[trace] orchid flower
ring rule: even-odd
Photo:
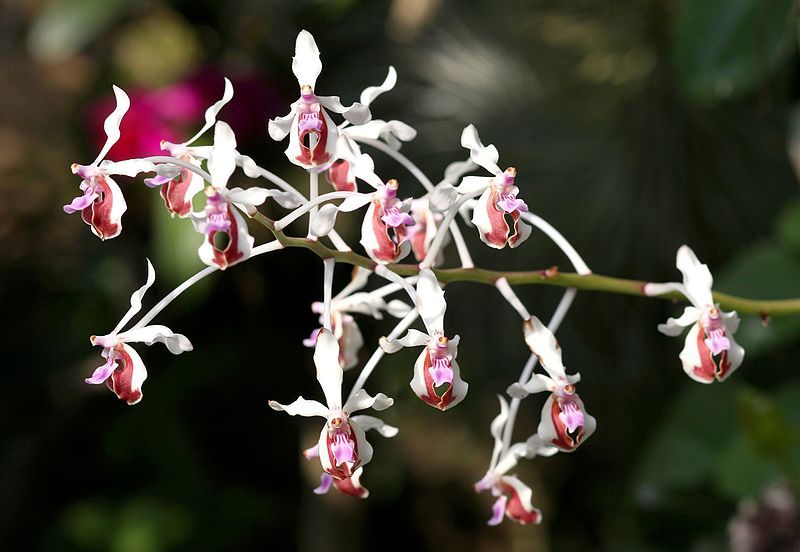
[[[488,490],[497,498],[492,508],[492,516],[487,523],[491,526],[499,525],[505,516],[512,520],[521,524],[539,524],[542,518],[540,510],[532,506],[532,490],[514,475],[506,475],[508,471],[515,467],[519,458],[523,457],[532,458],[536,456],[550,456],[559,451],[556,447],[546,446],[536,433],[524,443],[516,443],[504,451],[503,434],[508,418],[509,412],[508,404],[502,396],[498,396],[501,409],[499,414],[490,425],[490,430],[495,442],[489,469],[481,480],[474,484],[475,491],[479,493]]]
[[[122,229],[121,218],[127,209],[127,205],[121,190],[111,175],[137,176],[138,173],[156,171],[155,164],[141,159],[134,159],[118,162],[104,160],[105,156],[120,137],[120,126],[122,119],[130,106],[130,100],[126,93],[117,86],[112,86],[116,99],[116,108],[104,121],[104,130],[108,138],[96,159],[89,165],[72,164],[71,171],[81,177],[80,189],[84,192],[63,208],[66,213],[71,214],[81,210],[82,218],[92,229],[93,233],[103,240],[113,238],[119,235]]]
[[[580,374],[568,375],[562,361],[561,349],[552,332],[535,316],[524,323],[525,340],[531,351],[539,358],[539,362],[549,375],[534,374],[528,382],[523,385],[516,383],[511,385],[507,391],[510,396],[521,399],[529,394],[546,391],[550,394],[543,407],[537,433],[543,442],[564,452],[574,451],[579,445],[593,433],[596,428],[596,419],[586,412],[583,402],[577,394],[575,386],[580,380]]]
[[[402,318],[411,311],[411,307],[405,303],[396,299],[387,303],[381,296],[371,293],[358,291],[366,285],[369,276],[373,272],[357,266],[353,272],[352,281],[338,294],[332,298],[330,306],[331,318],[331,329],[338,342],[340,349],[340,365],[344,371],[354,367],[358,362],[358,354],[364,343],[359,327],[351,313],[367,314],[376,319],[382,319],[384,311],[397,318]],[[323,323],[324,306],[323,302],[314,302],[311,306],[311,311],[320,315],[320,324]],[[315,329],[309,338],[302,340],[305,346],[311,348],[315,346],[317,337],[320,329]]]
[[[356,469],[350,477],[345,479],[336,479],[326,472],[321,473],[319,486],[312,491],[317,495],[326,494],[332,485],[341,493],[359,498],[368,498],[369,492],[360,482],[360,478],[363,473],[363,466]],[[394,437],[399,432],[398,428],[387,424],[375,417],[364,415],[356,415],[350,419],[365,431],[374,429],[381,435],[388,438]],[[319,444],[303,451],[303,455],[306,460],[319,457]]]
[[[306,169],[325,170],[336,158],[336,148],[338,137],[338,130],[325,108],[342,115],[353,124],[362,124],[368,122],[371,116],[368,108],[356,102],[350,107],[343,106],[338,96],[317,96],[314,90],[317,78],[322,70],[319,50],[311,34],[304,30],[297,35],[292,69],[300,87],[301,97],[291,105],[290,114],[269,121],[269,133],[273,140],[280,141],[289,135],[289,145],[285,153],[290,162]]]
[[[481,240],[491,247],[501,249],[508,245],[513,248],[518,246],[530,236],[532,228],[520,219],[520,213],[528,211],[528,205],[522,200],[517,198],[519,190],[515,185],[516,169],[511,167],[503,171],[498,167],[499,153],[494,145],[485,146],[481,141],[476,128],[470,124],[462,131],[461,142],[462,146],[470,150],[471,161],[493,173],[493,177],[468,176],[463,178],[459,186],[454,188],[448,185],[439,186],[432,197],[434,210],[443,211],[449,208],[455,201],[458,195],[470,197],[480,194],[473,211],[472,222],[478,230]],[[513,225],[513,232],[508,220],[507,215]]]
[[[160,187],[160,192],[169,213],[173,216],[184,218],[190,215],[192,208],[192,200],[196,194],[203,190],[204,184],[203,178],[194,172],[184,167],[165,164],[158,167],[157,176],[153,178],[145,179],[145,184],[150,187]],[[176,158],[185,161],[193,165],[200,166],[200,160],[208,158],[211,150],[210,146],[191,146],[209,129],[215,125],[217,116],[220,111],[233,97],[233,88],[229,79],[224,78],[225,85],[223,97],[208,108],[205,113],[205,124],[194,136],[187,141],[180,144],[175,144],[165,140],[161,142],[161,148]]]
[[[688,306],[679,318],[669,318],[667,322],[658,326],[660,332],[669,336],[677,336],[687,327],[691,327],[686,337],[684,347],[679,356],[685,372],[693,379],[702,383],[710,383],[724,380],[741,365],[745,354],[744,349],[732,338],[740,323],[736,312],[723,312],[713,300],[712,292],[713,278],[707,266],[699,261],[693,251],[684,244],[677,252],[676,265],[683,275],[683,283],[647,284],[644,291],[648,295],[656,295],[672,291],[679,291],[691,302],[692,306]]]
[[[444,411],[454,406],[463,400],[468,390],[468,384],[461,379],[459,366],[456,360],[459,336],[449,339],[444,335],[443,322],[446,309],[444,294],[433,272],[429,268],[420,271],[416,289],[416,306],[427,330],[427,334],[411,328],[404,337],[396,340],[381,338],[380,345],[386,353],[393,353],[404,347],[425,346],[415,363],[414,376],[410,383],[412,390],[427,404]]]
[[[156,342],[162,342],[172,354],[177,354],[192,350],[192,343],[184,336],[173,332],[164,325],[135,326],[127,331],[121,330],[141,309],[143,296],[155,280],[155,270],[148,259],[148,276],[145,284],[131,295],[130,301],[131,307],[111,333],[100,336],[90,336],[90,344],[102,347],[101,356],[107,361],[95,370],[91,377],[84,380],[90,384],[99,384],[106,382],[110,390],[130,405],[138,403],[142,398],[141,387],[148,374],[141,358],[129,344],[139,342],[151,345]]]
[[[201,260],[208,265],[223,269],[249,258],[255,239],[249,235],[246,222],[234,206],[248,213],[255,213],[255,208],[266,200],[270,191],[263,188],[253,187],[246,190],[239,188],[227,189],[227,182],[235,169],[237,156],[235,136],[230,127],[224,121],[217,121],[215,127],[214,144],[209,153],[208,166],[212,184],[205,189],[207,200],[205,210],[200,213],[191,213],[192,221],[197,231],[204,234],[205,238],[198,251]],[[228,242],[223,245],[215,243],[218,232],[226,234]]]
[[[284,411],[293,416],[319,416],[326,419],[318,442],[320,463],[324,471],[336,479],[341,480],[349,478],[354,475],[357,469],[366,465],[372,459],[373,449],[366,439],[364,431],[356,419],[352,418],[351,413],[371,407],[377,410],[384,410],[393,404],[393,400],[382,393],[372,397],[362,389],[342,405],[341,394],[343,372],[339,362],[339,346],[337,340],[329,330],[323,329],[318,334],[314,358],[317,379],[325,395],[327,406],[319,402],[298,397],[292,404],[284,405],[273,401],[269,402],[270,407],[278,411]]]

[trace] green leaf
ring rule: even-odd
[[[794,47],[793,0],[689,0],[681,3],[672,48],[679,83],[684,91],[691,99],[706,102],[747,94],[789,58]]]

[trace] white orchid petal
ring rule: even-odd
[[[529,459],[539,456],[549,457],[557,453],[558,449],[555,447],[547,445],[539,436],[538,434],[534,434],[525,443],[526,450],[524,456]]]
[[[152,286],[155,281],[155,271],[153,266],[149,259],[147,259],[147,278],[145,284],[133,293],[130,297],[130,307],[111,334],[116,334],[141,310],[142,304],[142,299],[148,289]]]
[[[346,198],[339,204],[338,211],[347,212],[351,212],[360,208],[369,203],[373,199],[373,194],[367,194],[357,193]]]
[[[104,120],[104,131],[107,136],[107,139],[102,149],[92,164],[96,166],[103,160],[111,148],[120,139],[120,131],[119,129],[122,119],[130,107],[130,100],[126,93],[120,88],[114,85],[113,90],[116,100],[116,106],[113,112]]]
[[[320,52],[312,35],[307,30],[302,30],[296,38],[295,51],[292,64],[292,70],[300,86],[309,85],[312,89],[315,87],[316,81],[322,69],[322,64],[320,58]]]
[[[541,374],[533,374],[529,381],[524,384],[515,383],[508,387],[507,392],[511,397],[521,399],[526,397],[530,394],[534,394],[545,391],[552,391],[556,388],[556,384],[552,378]]]
[[[366,409],[370,407],[377,411],[381,411],[386,409],[393,405],[394,401],[383,393],[379,393],[373,397],[368,394],[364,389],[360,389],[354,396],[350,397],[342,409],[346,412],[350,414],[354,412]]]
[[[309,235],[316,237],[320,237],[327,236],[334,228],[339,210],[334,204],[324,204],[311,218],[309,228]]]
[[[330,331],[323,328],[318,333],[314,356],[314,361],[316,368],[316,377],[325,395],[327,404],[330,409],[341,407],[341,388],[343,376],[343,372],[339,362],[340,347],[336,338]]]
[[[393,89],[397,81],[397,74],[394,67],[390,66],[386,77],[382,84],[365,88],[360,96],[360,101],[363,105],[368,106],[379,96],[384,93]]]
[[[684,309],[683,314],[678,318],[670,318],[663,324],[658,325],[658,331],[669,336],[676,336],[681,334],[685,328],[695,323],[700,319],[701,311],[695,307],[689,306]]]
[[[400,300],[395,299],[388,302],[385,307],[386,312],[390,315],[396,318],[403,318],[407,315],[412,311],[414,307]]]
[[[536,354],[542,366],[554,380],[566,379],[565,369],[562,360],[560,347],[554,335],[538,318],[534,316],[524,324],[524,329],[525,341],[532,353]]]
[[[458,161],[450,163],[446,168],[444,172],[444,181],[453,185],[466,173],[476,169],[479,166],[470,159],[465,160],[467,161]]]
[[[673,292],[678,292],[684,295],[687,295],[685,287],[681,284],[676,282],[668,282],[666,283],[646,283],[643,289],[644,294],[649,297],[656,296]]]
[[[470,124],[463,130],[461,138],[461,145],[470,150],[470,158],[477,164],[483,167],[493,174],[501,174],[502,170],[498,167],[499,153],[494,145],[485,146],[481,141],[477,131],[474,125]]]
[[[466,195],[476,194],[484,190],[484,194],[488,193],[493,178],[491,177],[467,176],[462,179],[460,183],[456,188],[459,194]]]
[[[409,329],[405,336],[399,339],[391,340],[385,337],[381,337],[379,341],[380,347],[387,353],[394,353],[405,347],[413,347],[426,345],[430,339],[429,335],[418,330],[414,329]]]
[[[436,186],[430,196],[428,203],[431,211],[435,213],[442,213],[450,209],[457,200],[459,193],[453,186],[446,182],[445,182]]]
[[[184,335],[175,333],[167,327],[162,325],[149,325],[118,334],[118,337],[121,342],[142,342],[149,346],[157,342],[163,343],[168,349],[172,353],[177,355],[187,351],[191,351],[193,347],[191,343]]]
[[[358,424],[364,431],[375,430],[382,436],[388,438],[398,435],[399,429],[384,422],[380,419],[369,415],[357,415],[350,418],[350,419]]]
[[[500,404],[500,412],[493,420],[490,425],[490,433],[494,439],[494,445],[490,465],[490,470],[493,470],[497,463],[503,447],[503,435],[508,417],[509,410],[507,401],[502,396],[498,395],[498,397]]]
[[[327,407],[317,401],[311,400],[307,400],[300,396],[295,401],[288,405],[284,405],[275,401],[269,401],[269,406],[274,410],[279,411],[283,411],[292,416],[300,415],[306,417],[312,417],[317,416],[327,418],[329,412]]]
[[[268,198],[272,198],[282,207],[289,209],[294,209],[304,204],[306,202],[296,194],[291,192],[287,192],[279,190],[268,190],[266,196]]]
[[[111,175],[120,175],[134,177],[141,173],[148,172],[156,172],[156,165],[152,162],[141,159],[132,159],[119,162],[104,161],[100,164],[100,168],[103,173]]]
[[[676,264],[678,268],[683,274],[687,297],[696,307],[701,308],[712,305],[713,301],[711,290],[713,285],[713,279],[707,265],[700,263],[695,254],[688,246],[684,245],[679,248],[676,258]]]
[[[233,131],[228,124],[222,121],[218,121],[215,126],[214,141],[214,145],[209,155],[208,164],[209,172],[212,178],[212,185],[217,188],[225,188],[230,177],[233,173],[236,167],[236,159],[238,155],[236,151],[236,140]]]
[[[269,120],[268,125],[268,132],[271,138],[275,141],[282,141],[289,133],[296,118],[298,102],[294,102],[291,106],[290,112],[287,115]]]
[[[196,140],[215,124],[217,115],[220,111],[232,98],[234,93],[231,81],[228,78],[224,78],[224,90],[222,98],[209,107],[205,112],[205,124],[192,138],[187,141],[184,145],[192,144]]]
[[[426,268],[419,271],[419,277],[416,288],[416,304],[420,315],[428,331],[429,335],[436,333],[443,333],[443,321],[447,305],[444,297],[444,293],[435,275],[431,269]]]
[[[341,102],[339,96],[318,96],[320,103],[326,108],[333,112],[342,114],[344,118],[354,125],[362,125],[367,123],[371,118],[371,114],[368,107],[356,102],[349,106],[344,106]]]
[[[225,197],[231,202],[244,211],[250,214],[254,214],[256,210],[256,206],[263,204],[273,191],[265,188],[257,187],[253,187],[246,189],[235,187],[225,192]]]

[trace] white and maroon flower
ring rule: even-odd
[[[145,180],[145,184],[151,187],[158,187],[167,209],[171,215],[183,218],[188,217],[192,210],[192,198],[204,188],[204,182],[201,176],[185,167],[169,165],[158,166],[158,173],[156,177]],[[218,112],[233,98],[233,88],[229,79],[224,78],[225,85],[223,97],[208,108],[205,113],[205,124],[194,136],[187,141],[179,144],[175,144],[165,140],[161,142],[161,148],[174,157],[199,167],[202,160],[208,158],[211,148],[207,146],[192,146],[203,134],[215,124]]]
[[[560,348],[552,332],[537,318],[533,318],[524,324],[525,341],[531,350],[539,359],[540,363],[548,375],[534,374],[528,382],[523,385],[516,383],[510,386],[507,391],[512,397],[522,398],[532,393],[549,392],[550,394],[543,407],[538,432],[539,437],[545,443],[565,452],[572,452],[595,431],[596,419],[588,414],[582,401],[576,391],[575,384],[580,381],[580,374],[568,375],[562,361]]]
[[[647,284],[644,291],[648,295],[657,295],[671,291],[679,291],[693,304],[687,307],[679,318],[669,318],[667,322],[658,326],[660,332],[670,336],[679,336],[686,327],[691,327],[686,337],[684,347],[679,356],[685,372],[693,379],[702,383],[710,383],[724,380],[741,365],[744,357],[744,349],[732,338],[739,325],[739,319],[736,312],[723,312],[713,300],[712,292],[713,278],[707,266],[699,261],[693,251],[684,244],[677,252],[676,265],[683,275],[683,283]]]
[[[468,390],[468,384],[461,379],[459,366],[456,361],[459,336],[449,339],[444,334],[443,323],[446,307],[444,293],[431,269],[422,269],[419,274],[416,291],[416,306],[427,330],[427,334],[411,328],[403,338],[395,340],[381,338],[380,345],[385,352],[393,353],[404,347],[425,346],[415,363],[414,376],[410,383],[411,388],[425,403],[444,411],[454,406],[463,400]]]
[[[155,271],[148,259],[148,276],[145,285],[133,293],[130,300],[131,307],[113,331],[106,335],[89,337],[92,345],[103,347],[101,354],[107,361],[95,370],[91,377],[84,380],[90,384],[100,384],[105,382],[109,388],[117,397],[131,405],[138,403],[142,397],[142,385],[147,376],[147,372],[141,357],[129,344],[138,342],[150,345],[156,342],[162,342],[173,355],[192,350],[192,343],[184,336],[173,332],[164,325],[134,326],[125,332],[120,330],[141,310],[141,301],[146,291],[155,282]]]
[[[411,206],[410,200],[402,201],[397,197],[398,182],[392,178],[373,193],[362,224],[360,242],[370,257],[376,262],[383,264],[394,263],[407,256],[411,249],[411,245],[408,239],[408,232],[406,227],[414,224],[414,220],[409,213]]]
[[[235,169],[237,157],[235,137],[230,127],[222,121],[218,121],[215,126],[214,145],[209,152],[208,167],[212,180],[211,185],[206,188],[206,205],[203,212],[190,214],[195,229],[206,236],[198,251],[201,260],[208,265],[223,269],[249,258],[255,239],[249,234],[246,222],[237,209],[250,213],[254,212],[257,206],[265,201],[271,191],[254,186],[245,190],[239,188],[227,189],[228,181]]]
[[[113,88],[116,99],[116,108],[107,118],[104,123],[104,130],[107,136],[107,140],[94,162],[89,165],[72,164],[71,171],[82,178],[80,188],[83,193],[63,208],[66,213],[70,214],[80,211],[82,218],[92,229],[93,233],[103,240],[113,238],[119,235],[122,229],[121,218],[127,209],[127,205],[121,190],[111,176],[116,175],[135,176],[142,172],[149,172],[157,170],[153,163],[139,159],[135,159],[118,162],[104,160],[105,155],[120,138],[120,125],[123,117],[130,107],[130,100],[123,90],[115,86]]]
[[[372,458],[373,450],[365,437],[364,429],[359,425],[357,417],[350,417],[354,412],[372,407],[376,410],[384,410],[393,404],[393,400],[381,393],[373,397],[361,389],[343,404],[341,397],[341,388],[343,372],[339,362],[339,346],[337,340],[330,331],[324,329],[319,332],[314,357],[317,379],[325,395],[327,406],[319,402],[298,397],[292,404],[284,405],[273,401],[269,402],[270,407],[278,411],[286,411],[289,415],[312,416],[319,416],[326,419],[318,444],[320,462],[324,471],[336,479],[343,480],[352,477],[357,470],[367,464]]]
[[[557,448],[545,445],[537,435],[533,435],[526,443],[517,443],[504,450],[503,435],[509,412],[508,404],[502,397],[498,396],[501,408],[500,414],[491,422],[490,430],[495,442],[489,469],[482,479],[473,485],[477,493],[489,490],[497,498],[492,508],[492,516],[487,523],[491,526],[499,525],[505,517],[524,525],[541,523],[541,511],[532,505],[532,490],[514,475],[507,475],[507,472],[517,465],[518,459],[523,457],[532,458],[536,456],[551,456],[557,452]]]
[[[360,483],[360,478],[363,473],[363,466],[356,469],[350,477],[345,479],[336,479],[326,472],[321,473],[320,485],[312,491],[319,495],[327,493],[332,485],[341,493],[359,498],[368,498],[369,490]],[[377,418],[365,415],[356,415],[350,419],[365,431],[375,429],[381,436],[389,438],[398,434],[398,428],[389,425]],[[303,451],[303,455],[306,460],[319,457],[319,444]]]
[[[354,124],[365,124],[370,118],[369,109],[357,102],[348,107],[343,106],[337,96],[317,96],[314,90],[317,78],[322,70],[319,51],[312,35],[303,29],[297,36],[292,68],[300,86],[301,96],[291,107],[289,114],[269,121],[269,135],[278,142],[289,135],[289,145],[285,153],[290,162],[306,169],[324,170],[336,160],[336,149],[339,132],[336,126],[325,109],[342,114],[346,119]]]
[[[474,125],[468,125],[462,133],[461,144],[470,150],[471,160],[491,172],[493,177],[468,176],[463,178],[460,185],[454,189],[448,185],[437,188],[434,200],[437,210],[445,210],[456,198],[455,190],[461,196],[473,197],[480,194],[473,211],[472,222],[478,230],[482,241],[493,248],[502,249],[507,245],[513,248],[518,246],[531,235],[531,227],[520,219],[520,213],[529,211],[527,204],[517,197],[519,190],[515,185],[516,171],[512,166],[504,171],[498,167],[499,154],[494,145],[484,146]]]

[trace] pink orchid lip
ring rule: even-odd
[[[320,484],[318,487],[314,488],[312,492],[315,494],[320,495],[326,494],[330,489],[334,481],[333,477],[326,473],[322,473],[320,477]]]
[[[399,210],[396,206],[393,206],[383,210],[384,213],[381,219],[387,226],[394,228],[401,226],[412,226],[415,224],[414,219],[410,215]]]

